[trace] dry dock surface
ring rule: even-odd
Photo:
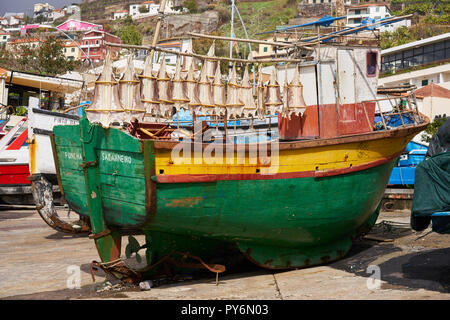
[[[99,292],[99,288],[105,280],[104,274],[97,270],[94,283],[90,273],[90,261],[99,260],[94,243],[85,236],[62,234],[48,227],[33,209],[3,208],[0,213],[0,299],[149,299],[154,300],[191,299],[342,299],[450,299],[450,235],[426,234],[429,230],[419,233],[409,230],[409,211],[382,212],[375,227],[366,238],[356,242],[344,259],[325,265],[295,270],[275,272],[244,263],[219,277],[219,286],[215,285],[215,275],[210,274],[181,281],[173,281],[161,284],[148,291],[142,291],[137,287]],[[80,268],[81,288],[68,289],[73,269]],[[123,249],[128,240],[124,237]],[[376,279],[378,273],[381,281]]]

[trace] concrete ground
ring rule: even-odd
[[[214,274],[207,274],[189,280],[168,282],[157,286],[148,291],[140,291],[138,286],[98,292],[106,278],[100,271],[95,272],[95,284],[90,273],[90,261],[99,259],[93,241],[86,237],[59,233],[48,227],[34,209],[7,209],[0,212],[0,299],[138,299],[161,300],[186,299],[191,300],[222,299],[375,299],[450,299],[450,235],[426,234],[429,230],[421,233],[413,232],[409,227],[409,211],[382,212],[369,237],[356,242],[351,250],[342,260],[325,265],[295,270],[274,272],[246,263],[220,276],[217,287]],[[79,267],[82,285],[79,289],[68,289],[73,273]],[[381,283],[373,279],[380,274]],[[123,249],[128,237],[123,237]],[[74,214],[66,221],[76,218]]]

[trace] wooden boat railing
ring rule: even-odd
[[[389,129],[386,123],[386,118],[391,118],[394,116],[398,115],[403,128],[407,126],[403,119],[403,115],[408,114],[412,115],[415,122],[420,123],[424,121],[418,110],[417,102],[414,91],[410,91],[409,93],[397,96],[393,96],[384,98],[374,99],[362,101],[361,103],[364,107],[364,111],[366,112],[365,103],[375,102],[377,107],[378,112],[380,115],[384,130],[389,130]],[[383,112],[380,103],[383,101],[389,101],[392,108],[392,112]],[[405,105],[399,104],[396,105],[392,102],[394,99],[395,103],[398,98],[401,102],[405,101],[407,103]],[[373,126],[375,124],[371,124],[367,117],[370,126]],[[413,110],[412,103],[415,107]],[[413,98],[413,103],[411,101]]]

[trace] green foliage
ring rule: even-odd
[[[219,23],[222,24],[229,22],[231,18],[231,14],[230,10],[222,6],[217,6],[213,9],[218,12],[219,18]]]
[[[187,8],[188,9],[190,13],[197,13],[198,11],[198,4],[196,0],[187,0],[183,2],[183,7]]]
[[[120,36],[123,42],[123,43],[127,44],[136,45],[141,45],[142,43],[142,36],[141,34],[135,25],[127,25],[122,27],[119,31]]]
[[[55,37],[48,37],[39,47],[34,48],[24,45],[20,46],[17,50],[11,52],[4,49],[0,49],[0,64],[6,68],[21,71],[43,74],[53,76],[75,70],[81,64],[77,61],[73,61],[66,58],[63,52],[62,42]]]
[[[138,10],[141,14],[148,13],[149,11],[149,9],[145,6],[143,5],[139,7]]]
[[[420,23],[408,28],[404,26],[397,28],[395,31],[391,32],[386,31],[380,35],[380,43],[381,49],[385,49],[405,44],[411,42],[430,37],[442,34],[447,32],[446,27],[427,23]]]
[[[25,116],[27,113],[28,112],[26,108],[22,106],[19,106],[15,108],[15,115],[20,116]]]
[[[440,126],[446,122],[448,118],[444,117],[439,117],[441,118],[437,118],[429,124],[424,133],[422,134],[421,139],[424,142],[430,142],[431,138],[435,135]]]

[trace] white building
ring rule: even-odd
[[[53,21],[57,19],[65,16],[66,14],[66,12],[62,9],[57,9],[53,10],[50,16],[51,20]]]
[[[312,4],[329,3],[336,3],[336,0],[303,0],[303,3],[306,4]],[[347,5],[349,5],[353,2],[350,0],[344,0],[344,4]]]
[[[360,5],[352,6],[347,8],[347,16],[346,27],[355,27],[361,24],[364,19],[373,19],[377,20],[385,18],[388,18],[392,16],[388,7],[383,4],[372,3]],[[377,29],[381,32],[389,31],[391,32],[399,27],[404,26],[408,27],[412,24],[410,20],[403,20],[380,27]]]
[[[125,18],[128,14],[129,14],[127,10],[119,10],[121,11],[114,12],[113,15],[113,20],[117,20]]]
[[[40,12],[41,10],[45,9],[49,9],[51,11],[55,9],[55,7],[54,7],[48,3],[36,3],[34,6],[34,13]]]
[[[129,14],[132,17],[139,17],[145,15],[154,15],[158,14],[159,4],[157,4],[153,1],[147,1],[138,4],[134,4],[130,5]],[[140,12],[141,7],[145,8],[146,12]]]
[[[160,41],[157,45],[157,47],[169,50],[180,52],[187,52],[192,46],[192,38],[173,38],[171,39],[164,39]],[[177,61],[177,55],[173,54],[166,54],[165,57],[166,64],[175,66]],[[154,63],[160,64],[162,61],[162,54],[160,55],[155,55],[154,59]]]
[[[10,34],[6,32],[5,31],[0,29],[0,45],[6,45],[8,42],[10,38]]]
[[[447,87],[446,82],[450,84],[450,33],[440,35],[424,39],[399,46],[387,49],[381,51],[381,73],[389,76],[382,76],[379,80],[379,85],[386,86],[393,86],[408,83],[416,85],[419,88],[434,83]]]
[[[129,13],[132,18],[135,19],[153,16],[157,15],[159,10],[160,5],[159,3],[157,4],[153,1],[146,1],[142,3],[134,4],[130,5]],[[167,0],[164,12],[166,14],[180,14],[182,11],[174,9],[174,2],[171,0]],[[138,9],[142,7],[144,7],[146,11],[141,13]]]

